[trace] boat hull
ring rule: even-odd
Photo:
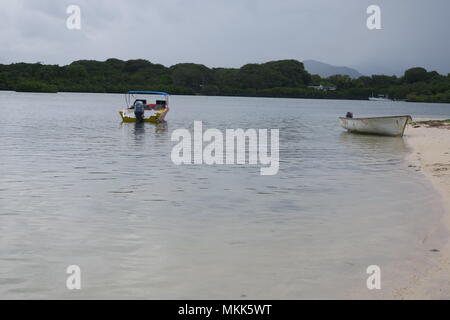
[[[159,123],[164,121],[165,117],[169,110],[169,107],[166,107],[166,109],[159,111],[152,115],[145,115],[144,118],[143,122],[148,123]],[[136,118],[133,111],[129,111],[125,109],[119,111],[119,115],[121,116],[123,122],[128,123],[134,123],[136,122]]]
[[[342,127],[350,132],[354,132],[358,133],[391,136],[403,136],[407,125],[412,119],[408,114],[404,116],[374,117],[370,118],[345,118],[343,117],[339,118]]]
[[[391,102],[394,100],[387,98],[382,98],[372,97],[367,98],[369,99],[369,101],[385,102]]]

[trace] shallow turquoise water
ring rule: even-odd
[[[356,116],[407,114],[417,117],[450,118],[450,105],[318,100],[172,96],[166,126],[121,124],[117,112],[124,104],[123,96],[110,94],[35,94],[0,92],[0,294],[1,298],[337,298],[353,290],[365,290],[367,265],[379,264],[387,275],[399,266],[413,266],[429,248],[422,241],[431,222],[437,220],[442,212],[438,198],[420,174],[408,166],[404,159],[409,151],[403,139],[346,134],[339,126],[337,117],[351,110]],[[202,120],[205,128],[278,128],[280,132],[280,172],[274,176],[260,176],[258,166],[211,166],[203,165],[175,166],[169,158],[174,143],[169,137],[176,128],[192,129],[194,120]],[[82,272],[82,290],[75,292],[66,290],[66,266],[80,265]]]

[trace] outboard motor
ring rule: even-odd
[[[346,117],[347,118],[353,118],[353,113],[351,112],[347,112]]]
[[[134,113],[136,118],[136,122],[140,123],[144,121],[144,116],[145,108],[144,104],[140,101],[136,101],[136,102],[134,105]]]

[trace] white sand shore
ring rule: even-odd
[[[441,127],[430,127],[421,125],[419,126],[409,127],[405,139],[412,151],[410,159],[411,166],[415,167],[417,171],[422,171],[442,197],[446,212],[443,218],[442,226],[444,226],[447,231],[450,230],[450,125]],[[443,242],[430,263],[427,270],[413,276],[408,286],[401,289],[396,292],[395,298],[404,299],[450,299],[450,247],[446,238]]]

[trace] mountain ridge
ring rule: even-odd
[[[360,72],[352,68],[343,66],[336,66],[315,60],[305,60],[303,61],[305,68],[309,73],[313,74],[317,74],[325,78],[330,76],[339,74],[342,75],[347,75],[354,79],[363,76]]]

